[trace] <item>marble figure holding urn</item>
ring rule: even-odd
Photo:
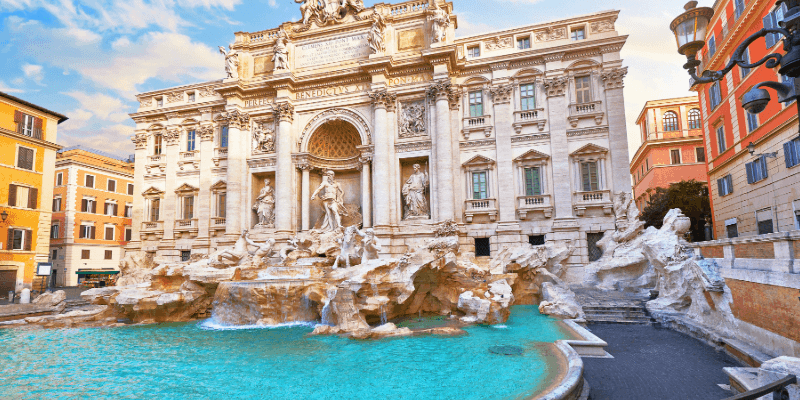
[[[414,172],[406,181],[402,188],[402,193],[404,198],[406,215],[406,219],[424,219],[429,217],[429,207],[425,196],[425,192],[429,185],[429,181],[427,173],[422,171],[419,164],[413,164]]]
[[[275,201],[274,190],[270,184],[271,183],[269,179],[264,179],[264,186],[261,190],[258,197],[256,199],[256,203],[253,207],[253,209],[258,215],[258,222],[256,226],[270,228],[274,227],[275,216],[274,211]]]

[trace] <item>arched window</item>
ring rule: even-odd
[[[667,111],[664,115],[663,119],[664,131],[674,131],[678,130],[678,123],[677,114],[671,111]]]
[[[688,128],[691,129],[701,129],[701,121],[700,110],[698,109],[691,109],[688,113]]]

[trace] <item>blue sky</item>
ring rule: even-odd
[[[66,146],[84,145],[122,156],[134,153],[130,139],[134,126],[127,114],[137,110],[136,93],[224,77],[223,60],[216,47],[232,42],[236,31],[256,31],[273,28],[285,21],[300,19],[299,5],[292,0],[166,0],[156,1],[134,0],[0,0],[0,51],[4,60],[0,68],[0,90],[66,115],[71,119],[60,125],[58,143]],[[631,152],[638,148],[634,120],[646,100],[688,95],[688,77],[681,67],[685,59],[678,54],[667,24],[681,11],[684,1],[624,0],[453,0],[459,26],[457,37],[610,9],[621,10],[616,30],[630,36],[621,54],[629,68],[625,92]],[[713,2],[706,0],[700,3],[709,7]],[[365,5],[370,6],[378,2],[365,0]]]

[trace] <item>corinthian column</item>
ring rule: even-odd
[[[249,114],[241,113],[235,110],[222,114],[221,119],[227,121],[228,127],[228,146],[226,180],[227,189],[226,198],[226,234],[239,235],[244,227],[244,223],[247,210],[243,209],[242,202],[246,198],[245,191],[247,187],[246,180],[246,155],[243,150],[245,141],[250,137],[241,131],[249,131]]]
[[[394,101],[396,96],[384,90],[380,90],[368,94],[373,101],[374,111],[374,123],[375,131],[373,136],[374,146],[374,159],[373,163],[374,169],[373,177],[374,221],[376,227],[388,226],[390,222],[390,174],[389,137],[387,115],[387,104]]]
[[[197,207],[198,238],[209,238],[209,232],[210,218],[215,207],[208,207],[211,203],[210,192],[210,187],[213,183],[211,173],[212,173],[214,144],[213,140],[214,134],[214,126],[207,121],[203,121],[204,123],[198,128],[197,133],[200,139],[200,150],[199,154],[200,162],[200,183],[198,199],[198,203],[201,207]]]
[[[629,176],[627,129],[626,130],[623,90],[624,85],[623,80],[627,72],[627,66],[604,71],[601,76],[605,89],[605,104],[608,117],[610,150],[610,160],[612,172],[612,184],[607,187],[613,189],[614,193],[621,192],[630,193],[631,189],[630,174]]]
[[[275,119],[279,121],[277,136],[276,161],[276,180],[275,191],[276,195],[275,210],[275,226],[277,231],[288,232],[292,230],[292,216],[294,215],[292,211],[292,186],[294,170],[291,157],[292,149],[292,135],[291,131],[294,112],[294,108],[291,103],[286,102],[274,104]]]
[[[513,112],[510,106],[513,88],[509,83],[493,86],[490,90],[494,107],[494,116],[497,156],[498,175],[497,194],[499,209],[500,223],[516,222],[516,193],[514,184],[513,157],[511,137],[513,130]]]
[[[147,212],[144,208],[144,199],[141,193],[147,189],[144,185],[145,166],[147,161],[147,140],[148,136],[146,132],[136,132],[132,140],[135,145],[135,162],[134,169],[139,172],[134,174],[134,187],[132,225],[132,239],[130,247],[140,247],[141,243],[140,232],[142,222],[146,220]],[[74,215],[67,214],[66,226],[69,231],[74,231]],[[68,188],[72,182],[71,178],[73,174],[68,175]],[[68,196],[67,201],[72,198]]]
[[[437,189],[438,217],[439,221],[454,219],[454,185],[452,165],[453,150],[448,97],[450,93],[451,85],[448,80],[441,80],[431,85],[428,89],[427,94],[435,98],[436,130],[436,161]]]
[[[179,154],[179,144],[182,130],[180,127],[168,128],[163,135],[166,146],[166,162],[164,199],[160,217],[164,222],[164,234],[163,239],[168,240],[174,239],[174,230],[175,220],[180,218],[180,207],[178,207],[175,190],[177,187],[177,166]]]
[[[371,154],[367,153],[362,153],[362,155],[359,159],[359,168],[361,171],[361,184],[362,206],[362,219],[364,228],[371,227],[372,225],[371,221],[372,217],[371,213],[372,209],[371,204],[370,175],[370,162],[372,158]]]
[[[553,189],[553,201],[555,208],[556,219],[573,217],[571,179],[569,172],[570,164],[566,132],[567,128],[565,114],[567,107],[565,96],[568,80],[565,76],[558,76],[544,81],[544,87],[546,91],[547,99],[548,121],[550,125],[552,154],[551,156],[553,176],[551,182],[554,182]]]
[[[296,167],[301,170],[301,230],[306,231],[310,229],[310,170],[311,166],[306,158],[296,160]]]

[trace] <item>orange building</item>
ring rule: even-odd
[[[707,175],[700,105],[696,96],[650,101],[646,102],[637,119],[642,143],[636,152],[629,166],[633,182],[633,196],[640,211],[644,208],[657,187],[667,187],[672,183],[693,179],[707,183]]]
[[[75,286],[84,279],[103,280],[119,271],[118,264],[124,254],[124,247],[132,237],[131,221],[133,198],[133,162],[118,159],[95,150],[83,149],[77,146],[64,149],[58,153],[55,168],[52,208],[53,212],[50,249],[54,272],[54,284],[60,286]]]
[[[55,144],[57,136],[57,125],[66,120],[65,116],[7,94],[0,92],[0,149],[0,199],[0,297],[5,297],[10,290],[19,291],[25,287],[31,288],[35,278],[37,263],[47,263],[48,257],[51,213],[49,203],[53,190],[51,183],[53,178],[56,153],[61,147]]]

